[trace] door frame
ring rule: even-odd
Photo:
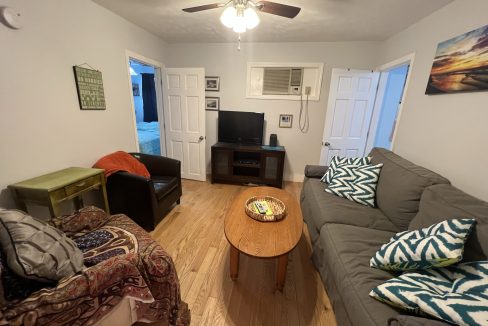
[[[130,71],[130,61],[131,59],[154,67],[155,71],[155,78],[159,78],[159,81],[155,83],[158,118],[160,133],[160,137],[161,155],[166,156],[166,133],[164,121],[164,112],[162,92],[162,69],[166,68],[163,63],[144,56],[138,53],[126,49],[125,52],[128,81],[128,86],[130,97],[130,110],[134,134],[134,139],[136,151],[140,152],[138,137],[136,116],[135,113],[135,105],[132,90],[132,83]],[[164,135],[165,141],[161,143],[161,137]],[[159,74],[157,71],[159,68]]]
[[[409,63],[410,66],[405,83],[400,105],[399,106],[397,115],[396,126],[392,137],[391,150],[395,150],[395,142],[399,126],[410,81],[415,58],[415,53],[411,53],[407,55],[386,63],[375,68],[375,71],[379,72],[380,76],[376,98],[374,105],[373,111],[366,144],[365,153],[369,153],[374,146],[374,144],[376,133],[385,95],[389,71],[393,69]]]

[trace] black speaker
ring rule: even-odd
[[[277,135],[275,134],[270,134],[269,146],[272,147],[276,147],[277,145]]]

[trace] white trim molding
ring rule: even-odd
[[[155,72],[155,77],[159,78],[160,82],[160,85],[156,85],[156,90],[158,113],[158,117],[163,117],[162,85],[161,82],[161,71],[165,66],[160,62],[146,57],[135,52],[129,50],[125,50],[125,55],[126,59],[125,61],[127,70],[129,94],[130,94],[130,114],[132,121],[134,133],[134,141],[135,151],[138,152],[140,151],[138,139],[136,116],[135,115],[135,106],[134,99],[132,93],[132,84],[130,68],[130,60],[134,60],[154,67],[156,71]],[[160,131],[162,137],[165,133],[164,124],[160,122]],[[165,155],[166,147],[161,147],[162,155]],[[160,121],[164,121],[162,118]]]
[[[391,150],[394,150],[398,127],[400,123],[406,97],[407,94],[415,58],[415,53],[412,53],[379,66],[374,69],[380,73],[380,81],[378,87],[373,114],[371,121],[366,148],[366,152],[368,152],[373,148],[374,140],[376,133],[378,121],[383,103],[385,93],[387,77],[388,77],[388,71],[403,65],[408,64],[410,66],[404,88],[400,105],[398,111],[396,126],[392,137]]]

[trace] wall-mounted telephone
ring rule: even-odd
[[[308,109],[309,101],[309,97],[311,93],[311,87],[306,85],[305,89],[306,101],[305,107],[304,109],[303,100],[303,93],[300,94],[300,106],[299,123],[299,127],[301,132],[303,133],[307,133],[309,129],[309,114]]]

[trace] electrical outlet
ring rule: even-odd
[[[305,89],[305,95],[310,95],[311,93],[311,87],[310,86],[306,86]]]

